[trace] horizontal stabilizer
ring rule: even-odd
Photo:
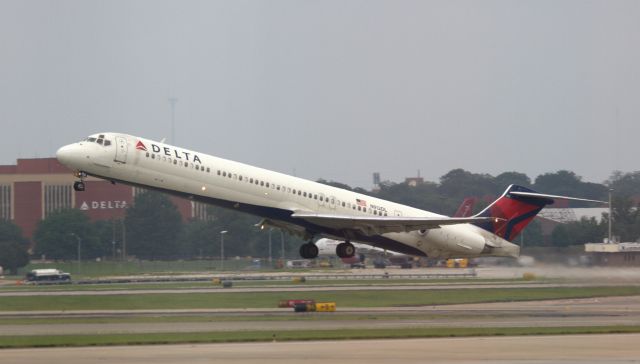
[[[557,199],[588,202],[602,203],[606,204],[609,202],[604,201],[588,199],[570,197],[564,196],[545,194],[538,193],[534,192],[514,191],[510,191],[509,194],[512,195],[527,197],[533,198],[550,199]]]

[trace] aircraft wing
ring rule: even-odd
[[[442,226],[479,222],[483,222],[497,219],[490,217],[406,217],[387,216],[381,217],[337,215],[331,214],[321,214],[306,212],[295,212],[292,217],[308,221],[314,224],[338,230],[357,230],[366,235],[374,235],[395,232],[407,232],[426,229],[438,228]]]

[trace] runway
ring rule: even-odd
[[[0,325],[0,336],[34,335],[109,334],[143,333],[254,331],[369,329],[399,329],[441,327],[546,327],[640,325],[640,296],[625,297],[606,297],[600,298],[471,304],[409,307],[345,308],[333,313],[295,313],[290,309],[198,310],[153,310],[105,311],[49,312],[29,313],[29,317],[65,318],[76,317],[105,318],[121,318],[141,316],[196,316],[195,320],[173,320],[169,322],[115,322]],[[7,312],[1,317],[25,317],[25,313]]]
[[[339,363],[354,364],[371,364],[397,362],[411,364],[415,363],[446,364],[470,364],[503,362],[521,364],[547,364],[561,362],[565,364],[606,363],[640,363],[640,334],[616,334],[612,335],[583,335],[451,338],[342,341],[286,342],[145,346],[25,349],[10,349],[1,351],[3,364],[20,364],[37,362],[51,364],[92,364],[115,363],[158,364],[185,363],[288,364],[300,363],[313,364]]]

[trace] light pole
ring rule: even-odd
[[[608,243],[612,243],[612,195],[613,189],[609,189],[609,207],[608,226]]]
[[[228,233],[229,232],[225,230],[220,232],[221,242],[221,264],[220,266],[222,271],[224,268],[224,235]]]
[[[70,235],[75,237],[76,238],[78,243],[77,248],[77,256],[78,272],[82,271],[81,270],[81,239],[78,235],[74,233],[70,233]]]

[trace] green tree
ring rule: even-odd
[[[571,245],[571,238],[568,231],[567,227],[563,224],[559,224],[553,230],[551,235],[552,245],[559,247],[565,247]]]
[[[514,184],[526,187],[531,187],[531,179],[525,174],[517,172],[504,172],[495,177],[495,184],[502,189],[506,189],[509,185]]]
[[[181,216],[175,205],[171,202],[166,194],[153,191],[145,191],[136,196],[133,206],[127,209],[125,220],[127,239],[127,254],[143,259],[171,259],[179,256],[179,238],[182,228],[182,221]]]
[[[614,195],[629,197],[636,196],[640,196],[640,171],[625,173],[619,171],[615,171],[606,183],[607,186],[613,189]]]
[[[17,269],[27,265],[29,261],[29,258],[27,250],[27,239],[24,238],[20,229],[18,226],[9,221],[0,220],[0,266],[7,270],[12,274],[17,274]]]
[[[78,251],[78,238],[80,238],[81,244],[81,252],[82,258],[94,258],[102,256],[102,250],[100,247],[100,242],[96,234],[95,226],[90,221],[87,215],[81,211],[76,209],[68,209],[52,213],[39,223],[34,234],[35,245],[35,251],[37,255],[43,255],[50,259],[76,259]]]
[[[531,246],[540,246],[544,244],[544,240],[540,223],[535,218],[530,224],[526,226],[522,233],[522,238],[518,237],[513,243],[520,244],[521,238],[524,243],[524,247]]]
[[[181,240],[181,244],[180,253],[183,258],[199,258],[216,256],[220,254],[220,238],[219,234],[221,230],[219,226],[213,221],[209,220],[207,221],[192,221],[184,226],[183,233]]]
[[[607,189],[604,185],[596,183],[583,182],[581,177],[570,171],[564,170],[556,172],[543,174],[537,177],[533,186],[536,191],[543,193],[583,198],[601,200],[606,199],[607,193]],[[576,207],[591,206],[593,203],[583,202],[572,202],[569,204]]]

